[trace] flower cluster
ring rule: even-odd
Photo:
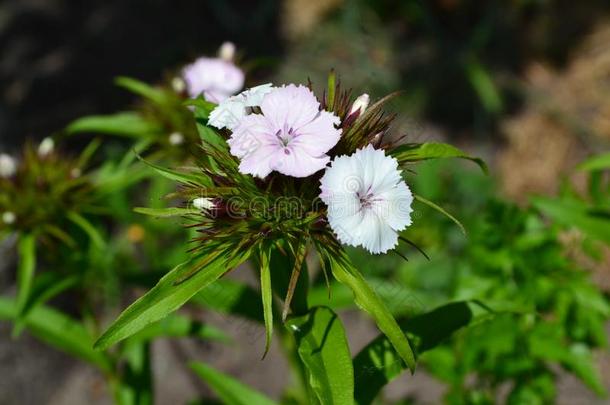
[[[364,94],[350,104],[348,94],[343,94],[330,106],[327,99],[319,100],[308,86],[291,84],[275,87],[269,83],[248,90],[224,100],[210,113],[209,125],[226,131],[230,154],[239,160],[238,171],[244,175],[249,175],[267,181],[272,173],[317,182],[321,193],[313,198],[320,198],[327,206],[323,220],[328,223],[339,241],[344,244],[363,247],[373,253],[385,253],[398,245],[398,233],[410,225],[412,195],[401,174],[397,161],[381,149],[377,149],[370,143],[387,129],[387,122],[382,120],[378,113],[365,115],[369,102],[369,96]],[[345,154],[338,155],[342,134],[360,138]],[[354,126],[361,127],[359,133],[354,134]],[[374,119],[383,124],[375,127]]]

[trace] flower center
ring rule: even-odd
[[[296,137],[296,134],[293,128],[288,126],[286,123],[283,128],[278,129],[275,135],[280,142],[282,146],[286,147],[289,145],[290,141]]]
[[[362,209],[368,209],[370,208],[376,203],[383,201],[383,198],[377,197],[374,195],[369,187],[366,191],[367,192],[360,192],[362,191],[357,192],[357,197],[358,197],[361,208]]]

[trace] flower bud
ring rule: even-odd
[[[211,198],[197,198],[192,201],[194,207],[201,210],[209,210],[213,208],[214,208],[214,204]]]
[[[38,153],[39,157],[45,157],[52,153],[54,149],[55,145],[53,139],[49,137],[47,137],[43,139],[39,145],[38,149]]]
[[[186,84],[184,80],[180,77],[174,77],[171,81],[171,86],[173,90],[177,93],[183,93],[186,89]]]
[[[235,45],[231,42],[228,41],[223,43],[219,49],[218,54],[219,57],[224,60],[228,62],[234,61],[233,60],[235,55],[236,49]]]
[[[368,94],[364,93],[355,100],[350,111],[350,114],[353,114],[359,111],[359,114],[365,113],[364,112],[368,106],[370,101],[370,98]]]
[[[3,222],[8,225],[14,224],[16,220],[16,216],[13,212],[7,211],[2,214],[2,222]]]
[[[182,134],[178,132],[174,132],[169,135],[169,143],[174,146],[177,146],[183,144],[184,140],[184,136]]]
[[[0,154],[0,178],[7,178],[11,177],[15,174],[17,169],[17,165],[15,159],[9,155],[5,154]]]

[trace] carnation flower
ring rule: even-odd
[[[210,113],[209,124],[219,129],[227,128],[233,130],[248,113],[252,107],[259,107],[265,95],[272,91],[273,88],[271,83],[266,84],[260,85],[247,90],[235,96],[230,97],[222,102]]]
[[[398,233],[411,224],[411,205],[413,197],[409,188],[402,179],[397,160],[388,156],[381,150],[376,150],[370,145],[349,156],[336,157],[321,179],[321,192],[320,197],[328,207],[328,222],[339,240],[344,244],[363,247],[372,253],[384,253],[396,246],[398,242]]]
[[[236,66],[233,62],[218,58],[201,57],[191,64],[185,67],[183,71],[183,77],[186,84],[187,91],[192,98],[198,97],[202,93],[207,101],[217,103],[221,102],[239,91],[244,86],[245,76],[242,70]]]
[[[311,90],[304,86],[291,85],[274,89],[263,97],[260,106],[261,114],[251,114],[244,117],[235,128],[229,142],[231,153],[241,159],[239,168],[241,173],[263,178],[273,171],[295,177],[306,177],[324,168],[330,159],[326,153],[339,142],[341,130],[334,127],[340,124],[340,119],[332,113],[320,110],[320,104]]]

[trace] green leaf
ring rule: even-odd
[[[148,138],[161,131],[161,129],[157,124],[150,121],[135,112],[122,112],[117,114],[109,115],[88,116],[76,120],[67,126],[66,131],[70,135],[78,133],[96,133],[123,136],[131,138]]]
[[[132,78],[126,77],[117,77],[114,82],[120,87],[122,87],[134,93],[146,98],[159,105],[163,105],[167,102],[168,98],[166,94],[163,90],[156,88],[152,87],[146,83]]]
[[[17,310],[16,314],[17,322],[21,322],[26,305],[30,298],[36,263],[36,240],[33,234],[23,234],[19,240],[18,244],[19,264],[17,270],[17,291],[16,306]]]
[[[293,334],[296,341],[298,354],[306,368],[306,373],[312,390],[321,404],[328,405],[336,404],[340,405],[353,404],[354,392],[354,376],[349,347],[341,321],[333,311],[325,307],[317,307],[311,309],[307,315],[292,317],[287,321],[286,326]]]
[[[193,99],[189,99],[183,102],[183,105],[189,107],[194,107],[195,115],[197,118],[206,119],[206,121],[210,114],[218,105],[207,101],[202,97]]]
[[[263,359],[269,351],[273,330],[273,300],[271,280],[270,252],[268,247],[264,246],[260,250],[260,272],[261,276],[260,283],[263,309],[264,313],[264,320],[266,332],[266,339],[265,350],[263,355]]]
[[[103,371],[108,372],[112,371],[112,364],[108,357],[102,352],[96,351],[92,349],[93,338],[85,328],[80,323],[64,314],[48,307],[44,306],[34,307],[24,320],[25,326],[32,335],[51,346],[90,363],[96,366]],[[8,320],[15,320],[17,315],[15,303],[11,300],[0,297],[0,318]]]
[[[590,211],[589,207],[582,202],[574,200],[563,200],[538,197],[532,199],[532,204],[543,213],[551,218],[558,223],[568,227],[576,227],[591,237],[605,242],[610,244],[610,218],[606,216],[596,215]]]
[[[426,199],[419,195],[414,194],[414,199],[424,204],[446,216],[458,226],[464,235],[466,235],[466,231],[464,226],[462,225],[460,221],[444,209],[438,205]]]
[[[132,335],[148,325],[163,318],[179,308],[201,289],[212,283],[225,273],[237,266],[247,259],[249,252],[242,251],[236,252],[228,252],[224,251],[212,253],[200,262],[193,264],[188,262],[177,266],[159,281],[159,283],[125,310],[119,317],[98,340],[95,344],[95,348],[104,349]]]
[[[126,344],[122,351],[122,359],[125,363],[121,377],[115,388],[115,396],[116,402],[122,405],[153,405],[153,378],[151,366],[151,350],[149,342],[133,341],[129,340]]]
[[[67,218],[75,224],[85,232],[90,239],[93,244],[99,249],[105,249],[106,244],[103,238],[96,227],[91,224],[86,218],[75,212],[71,211],[67,213]]]
[[[200,378],[207,382],[211,389],[215,392],[225,405],[276,405],[276,403],[261,393],[250,388],[233,378],[201,363],[191,363],[190,366]]]
[[[378,327],[388,338],[396,350],[413,373],[416,364],[415,355],[407,338],[400,328],[397,322],[388,309],[385,304],[367,282],[359,271],[355,269],[343,253],[340,257],[329,256],[332,272],[335,278],[340,282],[346,285],[353,291],[356,303],[361,308],[372,316]]]
[[[198,214],[202,213],[200,210],[196,209],[178,207],[158,208],[135,207],[134,212],[146,215],[162,218],[180,216]]]
[[[437,346],[459,329],[471,324],[474,319],[480,319],[481,307],[471,302],[457,302],[445,305],[400,323],[402,330],[410,336],[415,350],[418,355]],[[356,388],[355,398],[358,405],[370,405],[383,387],[403,372],[405,366],[400,357],[394,349],[386,336],[380,335],[359,352],[354,359],[355,384]],[[488,310],[483,313],[489,314]]]
[[[204,176],[199,176],[192,173],[181,172],[153,164],[138,156],[141,161],[150,167],[162,176],[170,180],[185,184],[205,185],[209,184],[208,178]]]
[[[415,162],[433,159],[454,158],[460,158],[470,160],[474,162],[480,167],[483,172],[488,173],[488,169],[486,164],[482,159],[473,157],[469,155],[457,148],[451,145],[443,143],[425,143],[421,144],[407,144],[401,145],[391,151],[390,154],[398,160],[399,164],[402,164],[410,162]]]
[[[21,313],[21,318],[27,317],[30,311],[37,306],[43,304],[60,293],[78,284],[80,277],[79,275],[66,276],[56,272],[43,272],[34,278],[30,295]],[[26,323],[22,319],[15,322],[15,334],[20,334]]]
[[[601,154],[590,158],[581,163],[578,167],[579,170],[590,171],[610,170],[610,153],[604,153],[606,154]]]

